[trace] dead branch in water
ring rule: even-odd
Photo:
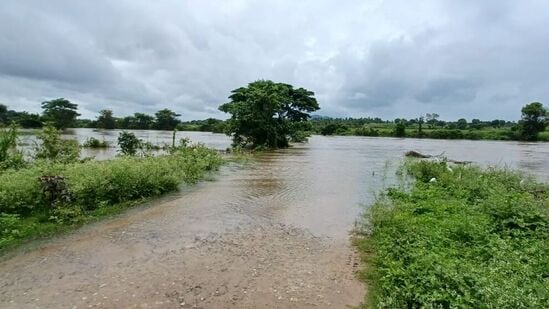
[[[472,161],[462,161],[449,159],[443,156],[444,152],[438,155],[435,155],[423,154],[419,152],[415,151],[412,150],[405,153],[406,158],[407,157],[420,158],[426,159],[427,158],[439,158],[451,163],[463,165],[472,163]]]

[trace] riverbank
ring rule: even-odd
[[[378,308],[456,307],[492,307],[496,308],[549,307],[549,265],[546,260],[549,253],[549,189],[547,185],[538,183],[513,172],[499,169],[484,170],[473,167],[450,167],[443,163],[420,161],[406,166],[406,172],[416,180],[409,188],[391,188],[377,200],[366,217],[361,229],[365,236],[357,239],[355,243],[362,253],[367,265],[362,275],[369,285],[369,304]]]
[[[0,175],[0,252],[30,239],[47,236],[74,228],[137,204],[145,199],[177,190],[182,182],[192,184],[205,177],[207,172],[218,168],[224,162],[218,152],[201,146],[193,146],[176,150],[172,154],[139,158],[135,157],[119,157],[104,161],[91,161],[63,164],[48,162],[37,162],[23,169],[3,171]]]
[[[336,130],[329,134],[323,134],[322,130],[318,129],[315,133],[325,135],[352,136],[387,137],[414,138],[431,139],[460,140],[483,140],[506,141],[520,141],[517,135],[517,132],[508,127],[504,128],[459,129],[437,128],[423,128],[420,133],[417,128],[406,128],[401,134],[396,134],[395,124],[372,124],[368,126],[356,128],[347,128]],[[549,131],[545,132],[540,132],[538,136],[537,142],[549,142]]]

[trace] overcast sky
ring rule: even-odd
[[[95,118],[98,110],[109,108],[118,116],[141,112],[151,113],[166,107],[182,114],[183,120],[224,117],[216,108],[226,101],[231,90],[258,79],[268,79],[288,83],[314,91],[321,107],[320,115],[361,117],[408,118],[431,112],[439,113],[442,119],[472,118],[491,119],[517,119],[524,104],[533,101],[549,104],[549,0],[503,0],[363,1],[275,0],[190,1],[108,0],[81,1],[1,0],[0,5],[0,101],[12,109],[40,112],[40,102],[62,96],[78,104],[82,117]]]

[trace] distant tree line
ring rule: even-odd
[[[439,115],[435,113],[430,113],[411,119],[397,118],[391,121],[378,118],[347,118],[313,117],[311,123],[315,134],[327,135],[386,136],[449,139],[479,139],[502,140],[518,140],[535,141],[539,139],[539,134],[545,130],[548,124],[547,110],[540,102],[533,102],[523,107],[520,121],[516,122],[497,119],[486,121],[475,119],[468,121],[463,118],[453,121],[447,121],[439,120]]]
[[[224,132],[225,122],[221,120],[211,118],[204,120],[195,120],[187,122],[183,122],[178,119],[181,115],[167,108],[157,111],[154,115],[150,115],[143,113],[134,113],[133,115],[122,117],[115,117],[112,110],[107,109],[101,110],[95,120],[89,119],[78,119],[78,105],[73,103],[66,99],[62,98],[42,102],[41,106],[43,110],[42,114],[11,110],[5,104],[0,104],[0,126],[7,126],[13,122],[24,128],[40,128],[46,123],[52,123],[57,129],[74,128],[128,129],[155,130],[167,130],[204,131],[221,133]]]
[[[181,115],[167,108],[158,111],[153,115],[138,113],[123,117],[116,117],[110,109],[101,110],[96,119],[78,119],[78,105],[63,98],[42,102],[43,114],[36,114],[11,110],[6,105],[0,104],[0,126],[7,126],[13,122],[24,128],[38,128],[49,121],[58,129],[73,127],[112,129],[123,129],[201,131],[219,133],[254,132],[273,128],[274,132],[266,132],[264,136],[287,136],[289,132],[308,132],[313,134],[332,135],[383,136],[452,139],[474,139],[519,140],[535,141],[540,139],[540,133],[546,130],[548,123],[547,109],[539,101],[525,105],[522,109],[521,119],[517,122],[497,119],[487,121],[478,119],[467,120],[463,118],[453,121],[440,120],[438,113],[428,113],[412,119],[398,118],[391,120],[384,120],[378,117],[354,118],[337,118],[314,116],[307,120],[300,111],[284,110],[285,107],[268,115],[275,122],[270,123],[258,116],[260,111],[256,111],[244,104],[248,89],[254,89],[258,94],[262,92],[276,94],[284,101],[293,102],[296,107],[311,99],[310,107],[306,104],[306,111],[313,111],[319,107],[305,89],[298,89],[301,93],[294,89],[290,85],[273,83],[269,81],[258,81],[245,88],[236,89],[230,97],[233,103],[222,105],[222,110],[237,115],[227,121],[212,118],[184,122],[178,119]],[[298,121],[285,122],[284,118],[286,113],[291,117],[297,117]],[[288,93],[292,94],[292,99],[281,98]],[[299,131],[289,127],[299,125]],[[294,136],[293,140],[299,140],[299,136]],[[275,142],[285,144],[286,140]],[[548,140],[546,134],[543,140]],[[258,128],[251,125],[258,124]]]

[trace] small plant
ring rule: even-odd
[[[75,162],[79,159],[80,153],[80,148],[77,141],[73,140],[63,140],[60,135],[60,131],[54,127],[52,123],[47,123],[42,131],[37,137],[41,144],[36,147],[35,159],[44,159],[62,163],[70,163]]]
[[[119,134],[118,140],[118,144],[120,147],[120,152],[124,155],[132,156],[136,155],[138,150],[142,148],[142,144],[141,140],[136,137],[134,133],[125,131],[124,131]]]
[[[0,129],[0,170],[15,167],[20,167],[25,164],[22,153],[16,149],[17,140],[18,136],[18,128],[16,124],[12,124],[9,128],[4,128]]]
[[[109,143],[108,142],[104,140],[102,141],[96,138],[92,137],[91,137],[87,139],[82,146],[82,147],[87,148],[107,148],[109,147]]]
[[[49,203],[51,207],[60,206],[71,201],[70,193],[67,186],[64,176],[40,176],[39,180],[41,184],[42,191],[45,196],[45,198]]]

